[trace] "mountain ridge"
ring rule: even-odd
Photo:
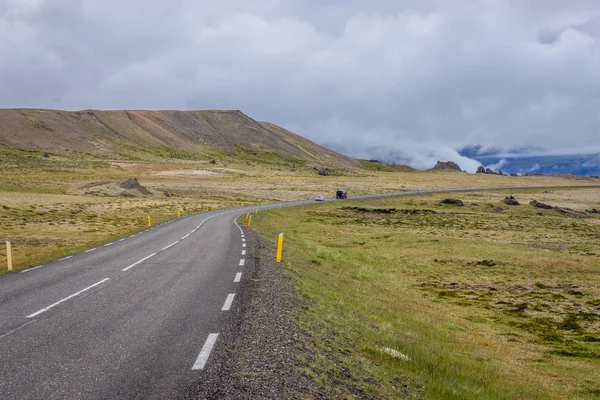
[[[279,157],[284,161],[294,160],[312,164],[333,165],[340,167],[361,167],[357,160],[321,146],[301,136],[269,122],[256,121],[239,110],[90,110],[70,111],[46,109],[20,108],[16,109],[0,109],[0,144],[6,147],[57,153],[82,152],[106,157],[115,156],[134,157],[155,152],[196,157],[210,159],[221,152],[231,154],[250,153],[257,157],[264,153]]]

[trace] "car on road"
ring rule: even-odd
[[[336,195],[336,199],[347,199],[347,194],[346,190],[337,190]]]
[[[326,199],[321,195],[317,195],[314,200],[317,201],[323,201]]]

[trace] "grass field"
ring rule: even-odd
[[[86,154],[59,155],[30,151],[6,149],[0,151],[0,163],[3,173],[0,177],[0,241],[10,240],[13,245],[14,269],[22,269],[105,243],[143,229],[147,226],[148,215],[155,224],[175,217],[179,209],[185,214],[210,209],[262,203],[314,198],[318,193],[330,197],[338,187],[348,190],[350,195],[420,189],[438,189],[443,187],[538,185],[587,185],[595,182],[584,179],[564,179],[552,177],[527,177],[517,178],[457,173],[404,172],[384,172],[340,169],[328,176],[319,175],[319,167],[291,165],[287,162],[263,164],[227,161],[167,160],[154,156],[155,162],[99,159]],[[129,178],[136,178],[151,192],[148,196],[129,190],[133,197],[123,196],[119,184]],[[5,249],[3,244],[0,248],[0,275],[6,272]]]
[[[339,394],[346,399],[365,394],[381,398],[524,399],[599,398],[600,392],[600,214],[579,218],[529,206],[532,199],[553,205],[582,211],[593,208],[600,209],[600,189],[572,189],[521,190],[450,194],[464,201],[465,206],[441,204],[442,194],[357,201],[330,202],[292,209],[277,209],[261,213],[253,220],[253,226],[259,233],[275,240],[278,232],[285,232],[284,265],[311,304],[305,316],[305,328],[314,338],[313,348],[330,352],[334,361],[317,362],[308,373],[323,384],[339,381],[356,387],[354,394]],[[509,194],[515,195],[522,205],[510,207],[501,201]]]

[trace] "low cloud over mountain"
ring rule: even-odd
[[[103,1],[0,0],[0,107],[35,107],[69,109],[239,109],[261,120],[271,121],[322,144],[326,144],[359,158],[379,158],[420,168],[431,168],[437,160],[453,160],[472,173],[480,163],[458,150],[470,145],[506,151],[516,148],[538,149],[545,155],[583,154],[600,154],[598,110],[600,106],[600,2],[588,0],[569,2],[554,0],[495,0],[491,1],[393,0],[325,2],[311,0],[207,1],[185,0],[169,2],[155,0]]]

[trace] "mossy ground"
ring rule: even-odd
[[[581,210],[600,206],[600,189],[555,189],[451,194],[464,201],[465,207],[439,204],[444,194],[359,201],[335,202],[293,209],[279,209],[260,213],[252,224],[261,234],[275,238],[278,232],[286,232],[284,264],[303,292],[312,300],[307,319],[308,329],[314,331],[316,346],[330,348],[336,355],[339,364],[315,365],[312,374],[325,383],[332,379],[351,379],[361,384],[365,393],[382,398],[596,398],[600,391],[600,219],[593,213],[587,218],[570,218],[552,210],[540,210],[527,204],[533,199]],[[506,206],[501,200],[511,193],[521,201],[521,206]]]

